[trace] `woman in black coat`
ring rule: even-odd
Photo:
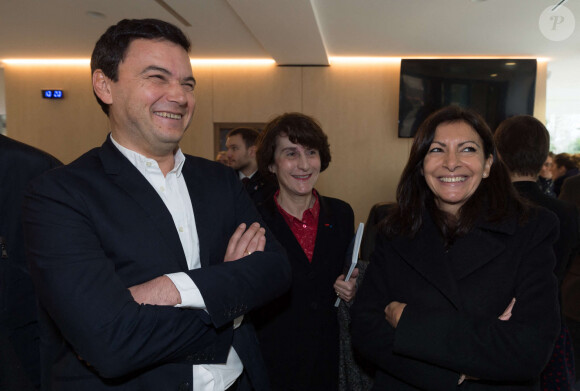
[[[539,376],[550,356],[559,328],[557,284],[553,271],[555,259],[551,246],[557,237],[557,218],[550,212],[525,206],[515,194],[504,166],[493,158],[494,149],[491,131],[480,116],[456,107],[447,107],[433,114],[422,124],[414,140],[409,160],[402,175],[397,192],[398,203],[384,221],[369,267],[352,310],[353,345],[378,366],[374,390],[452,390],[458,387],[467,390],[539,390]]]
[[[279,192],[258,207],[266,224],[286,250],[292,267],[292,285],[287,293],[253,314],[253,318],[273,389],[278,390],[338,390],[339,332],[335,303],[337,296],[348,302],[354,297],[356,277],[359,270],[354,271],[350,280],[346,283],[343,272],[347,250],[353,236],[354,218],[351,206],[338,199],[321,196],[314,188],[318,175],[329,166],[330,154],[327,137],[314,119],[300,113],[286,113],[269,122],[260,138],[257,156],[260,171],[274,174],[279,186]]]

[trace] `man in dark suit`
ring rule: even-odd
[[[562,285],[562,306],[563,312],[566,318],[566,323],[570,330],[574,352],[576,360],[575,362],[576,380],[575,388],[580,390],[580,293],[580,251],[571,262],[565,275]],[[580,174],[567,179],[563,184],[559,199],[568,202],[575,204],[578,210],[580,210]]]
[[[273,181],[266,177],[259,171],[256,158],[257,144],[259,133],[256,129],[243,127],[232,129],[228,134],[226,140],[227,154],[229,165],[237,172],[239,177],[251,198],[257,206],[261,205],[273,195],[277,189],[277,184]]]
[[[560,195],[561,188],[567,179],[576,176],[580,173],[579,169],[568,153],[561,153],[554,156],[553,160],[552,169],[552,178],[553,182],[554,192],[557,197]]]
[[[555,273],[561,286],[565,275],[580,246],[580,239],[578,215],[574,205],[558,200],[547,195],[537,186],[536,180],[548,155],[550,136],[544,125],[534,117],[522,115],[509,118],[500,123],[494,135],[498,153],[510,172],[512,181],[519,194],[533,203],[549,209],[557,215],[560,223],[560,231],[558,239],[553,246],[556,257]],[[563,326],[558,345],[554,350],[551,360],[542,375],[542,389],[552,389],[552,385],[570,385],[573,381],[574,371],[569,372],[569,367],[574,361],[572,352],[564,352],[565,341],[569,336],[563,320]]]
[[[0,264],[0,390],[25,390],[40,389],[40,358],[38,342],[39,337],[34,290],[25,262],[25,253],[22,226],[22,203],[24,191],[29,181],[44,172],[62,164],[56,158],[40,150],[0,134],[0,245],[1,249]]]
[[[514,116],[502,122],[494,134],[494,140],[501,159],[506,165],[510,173],[512,181],[520,195],[536,204],[544,207],[555,213],[560,221],[560,233],[558,241],[553,245],[557,261],[555,272],[560,283],[561,283],[570,261],[575,254],[580,244],[578,229],[578,215],[573,205],[547,196],[538,188],[535,182],[548,153],[549,143],[549,134],[543,123],[531,116]]]
[[[559,199],[574,203],[575,204],[580,207],[580,175],[576,175],[578,176],[573,176],[567,179],[563,184]]]
[[[109,118],[111,133],[103,145],[86,153],[71,164],[32,181],[25,200],[24,220],[31,274],[40,300],[43,390],[231,390],[268,389],[268,382],[252,325],[242,316],[281,294],[289,287],[290,269],[284,251],[269,232],[260,227],[261,219],[233,171],[221,164],[182,154],[178,145],[193,116],[195,83],[188,54],[190,43],[177,27],[155,19],[123,20],[108,29],[95,46],[91,60],[93,88],[98,101]]]

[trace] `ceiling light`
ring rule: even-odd
[[[190,59],[191,65],[249,65],[275,65],[275,60],[271,59],[262,59],[256,58],[258,59]]]
[[[90,59],[0,59],[0,62],[11,65],[90,65]]]
[[[330,64],[376,64],[393,63],[397,63],[401,61],[401,57],[329,57]]]
[[[103,13],[96,11],[87,11],[86,14],[87,15],[91,17],[102,19],[105,19],[106,17],[107,16]]]
[[[58,66],[63,65],[90,65],[90,59],[85,59],[0,59],[0,63],[12,65],[54,65]],[[256,65],[275,65],[275,60],[271,59],[261,59],[190,59],[191,64],[200,65],[249,65],[247,66]]]

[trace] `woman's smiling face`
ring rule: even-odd
[[[292,196],[308,196],[312,194],[312,190],[316,184],[321,167],[321,160],[318,150],[310,148],[291,142],[287,136],[282,135],[277,138],[274,156],[274,162],[270,167],[270,171],[276,175],[280,187],[280,191]]]
[[[436,129],[434,138],[424,159],[422,172],[428,186],[434,194],[435,201],[438,208],[455,216],[461,207],[474,193],[483,179],[488,177],[493,160],[493,156],[484,157],[483,141],[476,131],[464,121],[456,121],[441,123]]]

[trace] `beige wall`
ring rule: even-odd
[[[92,92],[90,70],[88,66],[20,66],[5,65],[6,111],[6,130],[8,136],[42,149],[54,155],[67,164],[82,153],[102,143],[107,133],[107,119],[96,102]],[[42,99],[41,89],[64,89],[64,99],[60,100]]]
[[[194,66],[194,74],[198,83],[196,89],[197,106],[193,121],[181,144],[184,152],[212,159],[214,149],[213,122],[265,122],[274,116],[286,111],[300,111],[318,118],[329,137],[333,159],[330,166],[320,177],[317,188],[322,194],[343,199],[351,204],[355,212],[355,222],[365,221],[370,207],[378,201],[393,201],[397,182],[409,152],[410,140],[397,138],[399,62],[377,65],[334,65],[330,67],[220,66]],[[5,65],[7,132],[9,136],[48,151],[67,163],[85,151],[102,143],[108,131],[106,118],[95,101],[90,84],[90,71],[88,66],[37,66]],[[535,115],[543,120],[545,116],[546,63],[539,63]],[[40,89],[64,89],[66,99],[53,101],[42,99]]]
[[[0,115],[2,115],[6,114],[5,96],[4,75],[4,69],[0,67]]]

